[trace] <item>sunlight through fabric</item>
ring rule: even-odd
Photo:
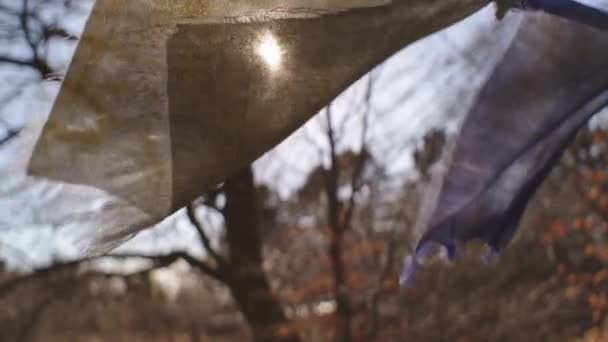
[[[256,46],[256,53],[262,60],[270,71],[274,72],[278,71],[281,67],[283,60],[284,51],[279,44],[276,38],[273,34],[269,32],[265,32],[258,42]]]

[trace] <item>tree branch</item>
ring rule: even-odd
[[[3,296],[19,285],[36,279],[40,279],[53,274],[59,273],[64,270],[73,269],[92,261],[111,258],[114,259],[134,259],[139,258],[148,260],[154,264],[152,269],[162,268],[170,265],[176,261],[181,259],[187,262],[192,266],[201,271],[205,274],[219,281],[225,281],[225,279],[219,272],[203,262],[185,252],[178,251],[163,255],[127,254],[113,254],[55,263],[45,267],[34,269],[33,273],[15,277],[6,281],[0,285],[0,297]]]
[[[218,281],[224,282],[225,278],[220,272],[204,262],[185,252],[181,251],[176,251],[171,253],[163,255],[127,254],[110,254],[98,258],[118,258],[122,259],[135,258],[139,258],[148,260],[154,263],[159,268],[168,266],[180,259],[185,261],[192,266]]]
[[[377,280],[377,287],[371,298],[370,304],[371,316],[370,328],[368,331],[366,340],[373,340],[379,331],[379,303],[386,291],[384,289],[384,283],[393,273],[396,246],[396,242],[394,238],[391,238],[387,247],[385,263]]]
[[[194,227],[204,248],[209,254],[218,266],[218,270],[222,270],[226,263],[222,256],[218,254],[216,250],[212,246],[211,242],[209,238],[205,232],[204,228],[201,223],[196,216],[194,205],[191,202],[186,208],[187,216],[190,222]]]
[[[19,135],[21,131],[21,129],[13,130],[15,129],[9,129],[6,134],[2,137],[0,139],[0,146],[8,142]]]
[[[373,77],[370,75],[368,79],[365,96],[366,109],[362,116],[361,143],[360,151],[356,163],[355,168],[350,179],[351,192],[343,219],[341,223],[341,230],[346,230],[350,225],[354,211],[355,201],[355,197],[359,190],[362,184],[361,179],[366,162],[368,159],[367,142],[367,138],[369,126],[369,118],[371,110],[371,99],[373,87]]]

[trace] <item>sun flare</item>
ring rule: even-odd
[[[256,46],[256,53],[263,61],[270,70],[274,72],[279,70],[282,64],[283,58],[284,53],[276,38],[272,33],[266,32],[260,39]]]

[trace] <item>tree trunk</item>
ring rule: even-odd
[[[348,342],[352,341],[351,331],[352,327],[352,313],[348,291],[342,259],[342,232],[332,226],[332,234],[329,249],[329,254],[333,272],[334,288],[336,304],[336,321],[335,342]]]
[[[230,257],[226,280],[232,294],[253,331],[254,341],[259,342],[300,342],[299,336],[285,315],[280,303],[272,292],[262,266],[262,247],[260,235],[260,225],[258,205],[256,198],[252,169],[247,167],[225,182],[226,205],[224,209],[224,216],[226,223],[226,236],[230,251]]]
[[[325,172],[325,191],[327,198],[327,215],[330,231],[330,238],[328,252],[332,269],[336,307],[335,316],[336,322],[335,326],[334,339],[335,342],[352,342],[352,313],[345,272],[344,265],[342,261],[342,240],[346,227],[346,223],[341,220],[341,213],[344,207],[338,197],[338,189],[341,170],[340,169],[336,147],[336,140],[331,118],[331,105],[326,109],[327,135],[329,144],[331,165]]]

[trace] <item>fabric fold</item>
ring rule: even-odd
[[[480,92],[453,142],[447,169],[435,179],[429,195],[432,199],[418,223],[424,233],[412,257],[407,260],[402,279],[405,283],[410,283],[415,271],[415,265],[428,256],[432,245],[444,247],[450,260],[458,254],[458,248],[471,240],[479,239],[488,245],[492,254],[499,254],[512,238],[530,199],[560,157],[567,144],[590,117],[608,104],[608,36],[601,31],[581,24],[574,24],[543,14],[533,14],[525,17],[510,47]]]

